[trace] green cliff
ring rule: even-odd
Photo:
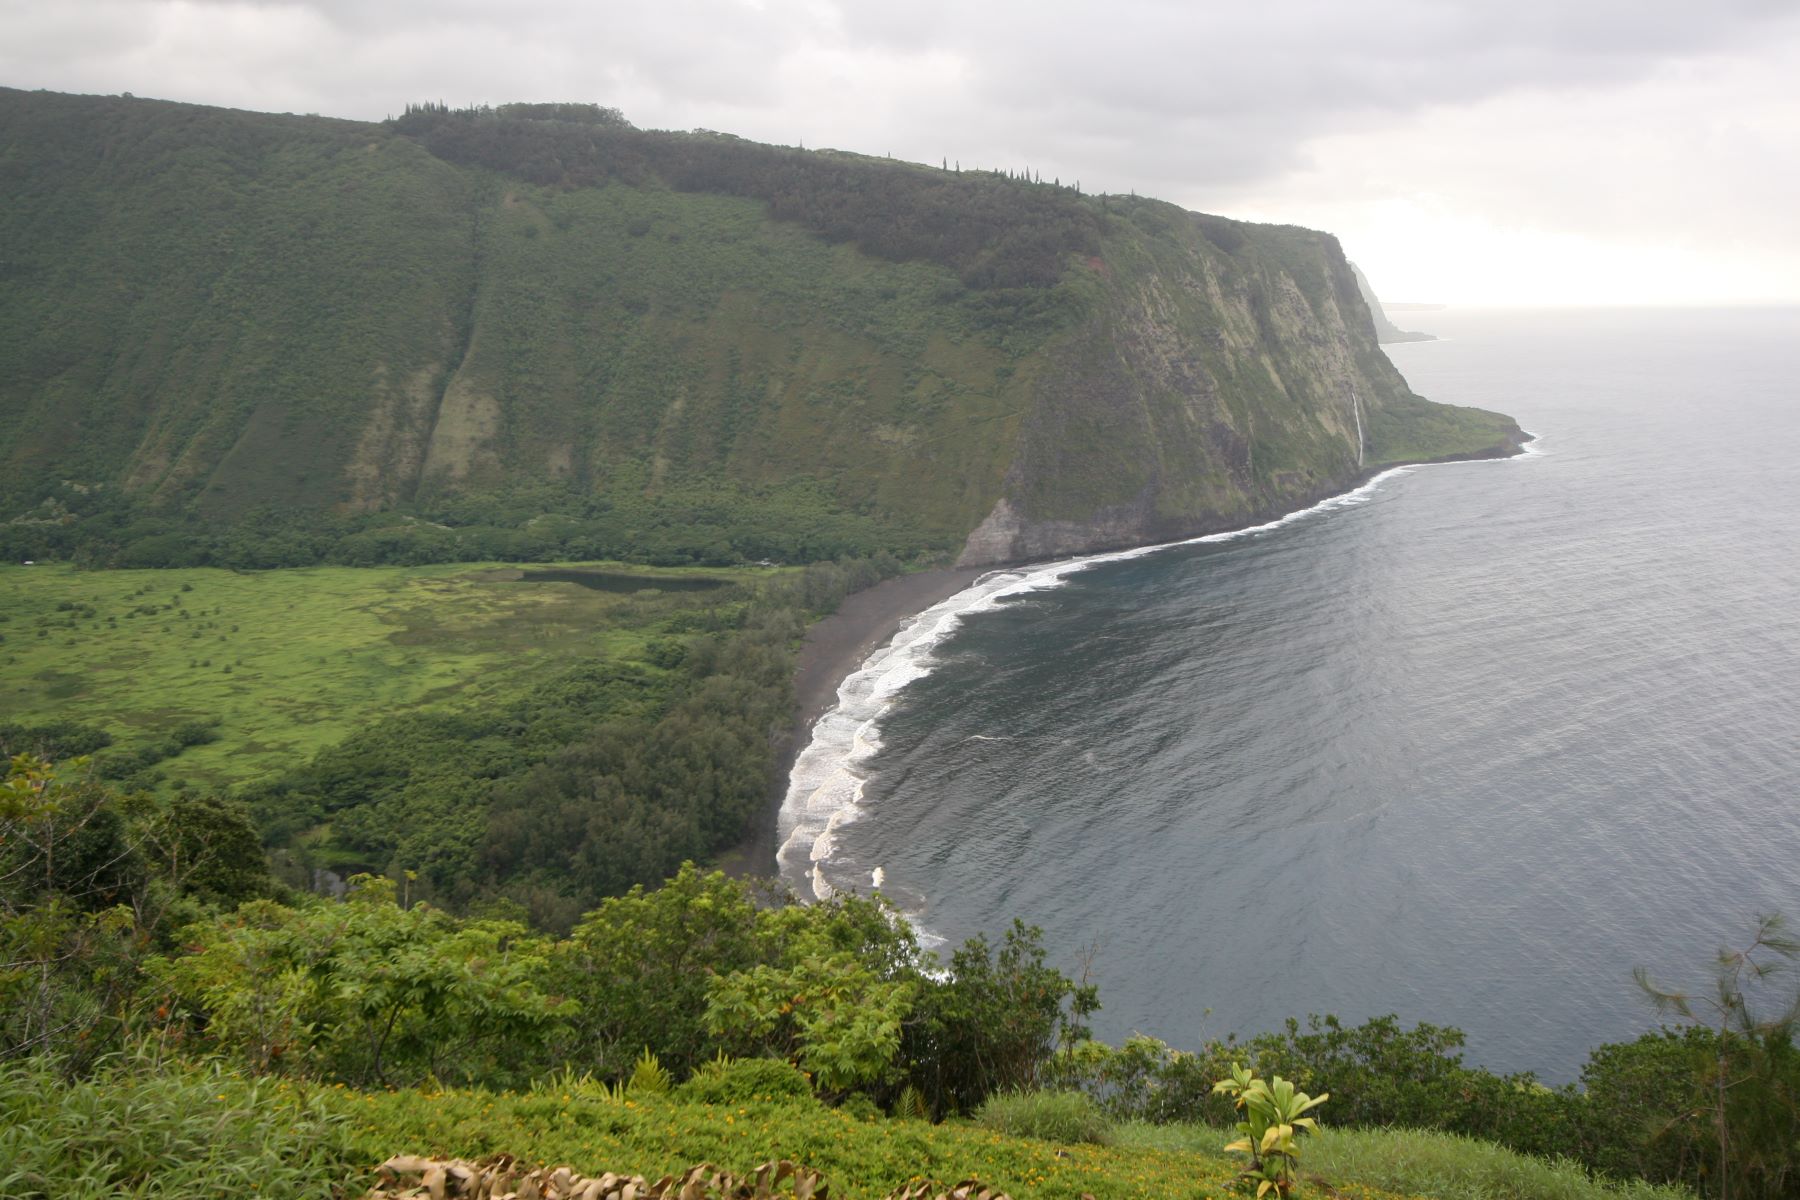
[[[652,525],[662,561],[814,556],[850,548],[953,552],[972,564],[1122,545],[1236,525],[1331,493],[1382,462],[1510,452],[1520,434],[1508,418],[1418,399],[1379,350],[1370,312],[1334,238],[1297,228],[1250,225],[1004,175],[758,145],[720,134],[640,131],[605,108],[536,105],[457,113],[425,108],[383,124],[249,113],[151,101],[0,91],[0,404],[0,520],[99,540],[117,555],[151,539],[309,515],[351,536],[389,528],[397,541],[467,526],[531,529],[550,548],[628,552]],[[612,542],[580,542],[578,530],[604,530]]]

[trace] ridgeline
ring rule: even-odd
[[[11,432],[0,454],[0,548],[19,557],[67,557],[108,565],[276,565],[611,557],[668,565],[925,553],[984,563],[1140,543],[1239,525],[1342,489],[1379,463],[1508,453],[1521,435],[1507,418],[1414,397],[1379,349],[1369,310],[1334,238],[1304,229],[1246,224],[1022,176],[761,145],[719,133],[642,131],[597,105],[514,105],[456,112],[429,105],[382,124],[235,111],[145,100],[0,91],[0,279],[0,417]]]

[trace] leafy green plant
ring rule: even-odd
[[[663,1067],[654,1053],[647,1046],[637,1060],[627,1085],[627,1091],[636,1096],[665,1096],[672,1090],[672,1080],[667,1070]]]
[[[1077,983],[1047,963],[1040,930],[1016,920],[995,945],[979,934],[952,953],[948,977],[921,996],[919,1018],[906,1026],[906,1055],[913,1063],[911,1078],[936,1114],[974,1112],[988,1096],[1009,1091],[1030,1092],[1068,1083],[1056,1070],[1056,1053],[1087,1040],[1085,1019],[1100,1007],[1096,987]]]
[[[902,1089],[895,1099],[891,1108],[891,1114],[895,1119],[914,1120],[929,1120],[929,1110],[922,1092],[916,1087],[909,1084]]]
[[[817,1082],[822,1091],[841,1093],[881,1083],[893,1074],[901,1042],[901,1024],[911,1010],[917,990],[911,980],[883,980],[861,955],[829,949],[820,930],[805,930],[812,944],[793,962],[779,966],[767,964],[710,981],[707,1016],[712,1031],[736,1044],[747,1044],[792,1056]]]
[[[558,1070],[533,1080],[529,1089],[533,1095],[558,1096],[611,1103],[622,1103],[628,1094],[625,1082],[608,1083],[588,1070],[577,1074],[573,1067],[566,1065]]]
[[[162,802],[142,793],[123,793],[98,780],[83,757],[57,764],[23,753],[10,759],[0,780],[0,1059],[24,1053],[57,1053],[75,1069],[114,1046],[133,1015],[139,968],[146,953],[177,924],[195,916],[208,903],[226,905],[265,889],[260,842],[241,809],[231,801],[182,794]]]
[[[1245,1115],[1235,1127],[1243,1137],[1226,1145],[1225,1150],[1249,1154],[1251,1163],[1244,1176],[1257,1182],[1256,1194],[1259,1198],[1272,1189],[1284,1197],[1292,1187],[1292,1169],[1298,1157],[1297,1135],[1300,1131],[1316,1129],[1316,1119],[1303,1114],[1329,1100],[1329,1094],[1312,1097],[1296,1090],[1292,1082],[1278,1076],[1266,1082],[1250,1070],[1234,1062],[1230,1076],[1215,1084],[1214,1091],[1233,1098],[1237,1109]]]
[[[252,901],[230,916],[189,926],[181,935],[189,953],[151,962],[149,971],[169,996],[173,1031],[211,1049],[235,1054],[253,1071],[280,1071],[353,1082],[485,1079],[514,1081],[545,1060],[547,1043],[561,1036],[575,1003],[550,992],[546,942],[513,921],[457,920],[424,904],[400,909],[392,880],[358,877],[346,903],[309,901],[292,908],[270,901]]]
[[[1135,1033],[1117,1048],[1090,1039],[1062,1049],[1053,1062],[1053,1075],[1066,1086],[1077,1086],[1095,1096],[1109,1116],[1117,1120],[1144,1120],[1160,1123],[1208,1120],[1224,1124],[1231,1109],[1228,1103],[1211,1100],[1211,1086],[1218,1073],[1206,1057],[1173,1049],[1160,1039]]]
[[[684,1101],[722,1105],[776,1101],[809,1100],[813,1094],[810,1082],[802,1072],[787,1062],[768,1058],[733,1059],[722,1055],[703,1066],[688,1080],[675,1090],[675,1095]]]

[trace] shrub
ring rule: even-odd
[[[1791,1197],[1800,1171],[1800,1048],[1794,1043],[1800,1023],[1800,998],[1787,1000],[1773,1013],[1763,1013],[1753,999],[1771,1000],[1771,978],[1793,973],[1800,962],[1800,941],[1786,935],[1784,918],[1777,913],[1759,916],[1753,937],[1745,945],[1720,949],[1709,989],[1693,994],[1657,986],[1642,967],[1635,974],[1640,985],[1663,1012],[1674,1013],[1708,1034],[1683,1039],[1688,1049],[1710,1048],[1710,1055],[1689,1055],[1691,1081],[1687,1095],[1653,1084],[1651,1093],[1660,1092],[1661,1109],[1675,1109],[1648,1147],[1674,1153],[1681,1179],[1705,1194],[1754,1200]],[[1640,1038],[1639,1047],[1655,1045]]]
[[[781,1101],[812,1098],[812,1087],[806,1076],[787,1062],[766,1058],[722,1059],[706,1063],[675,1091],[676,1097],[687,1102],[724,1105],[761,1101]]]
[[[150,962],[151,979],[169,999],[171,1027],[201,1046],[239,1057],[248,1068],[359,1083],[484,1080],[508,1083],[527,1077],[549,1057],[548,1044],[563,1038],[573,1003],[551,992],[545,942],[511,921],[457,920],[424,904],[401,909],[392,880],[358,876],[346,903],[308,899],[293,908],[267,900],[250,901],[232,914],[189,925],[179,936],[188,952]]]
[[[910,1079],[937,1114],[974,1111],[991,1095],[1009,1091],[1037,1092],[1053,1079],[1056,1047],[1086,1040],[1085,1018],[1100,1007],[1095,988],[1077,984],[1047,964],[1040,930],[1015,920],[996,948],[982,934],[970,939],[951,956],[948,977],[922,994],[917,1020],[908,1024],[905,1035]]]
[[[1176,1050],[1156,1038],[1134,1033],[1117,1049],[1094,1041],[1083,1042],[1058,1055],[1053,1073],[1064,1085],[1077,1086],[1095,1096],[1108,1116],[1118,1121],[1143,1120],[1160,1124],[1209,1120],[1222,1124],[1232,1119],[1230,1101],[1212,1096],[1212,1084],[1218,1077],[1212,1059]]]
[[[631,1094],[641,1096],[665,1096],[671,1091],[671,1077],[653,1052],[646,1047],[641,1054],[627,1083],[627,1089]]]
[[[976,1122],[997,1133],[1065,1143],[1109,1144],[1112,1137],[1111,1124],[1090,1097],[1083,1093],[1070,1091],[1003,1092],[989,1098],[976,1113]]]
[[[868,1095],[859,1092],[847,1096],[838,1107],[841,1112],[857,1121],[867,1124],[880,1121],[883,1117],[881,1110]]]
[[[929,1119],[929,1111],[923,1094],[915,1087],[909,1084],[903,1088],[896,1098],[891,1108],[891,1115],[896,1119],[925,1121]]]
[[[1251,1164],[1244,1174],[1257,1182],[1258,1200],[1271,1189],[1286,1197],[1292,1186],[1292,1172],[1298,1157],[1298,1133],[1317,1129],[1317,1119],[1302,1115],[1330,1099],[1327,1093],[1312,1098],[1278,1075],[1268,1082],[1256,1077],[1253,1072],[1233,1063],[1230,1078],[1215,1083],[1214,1092],[1233,1098],[1244,1119],[1236,1123],[1236,1130],[1245,1136],[1225,1147],[1227,1151],[1247,1153]]]

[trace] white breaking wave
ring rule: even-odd
[[[1106,563],[1128,560],[1182,546],[1233,541],[1273,531],[1318,513],[1363,504],[1383,480],[1418,469],[1416,464],[1383,470],[1358,487],[1260,525],[1171,542],[1015,568],[998,569],[980,577],[973,585],[917,615],[839,685],[837,703],[814,724],[811,740],[795,761],[778,819],[778,863],[782,876],[797,893],[824,900],[836,893],[824,870],[833,858],[837,829],[861,816],[866,763],[881,749],[880,723],[906,685],[930,673],[934,650],[971,614],[993,610],[1009,599],[1057,586],[1069,575]]]

